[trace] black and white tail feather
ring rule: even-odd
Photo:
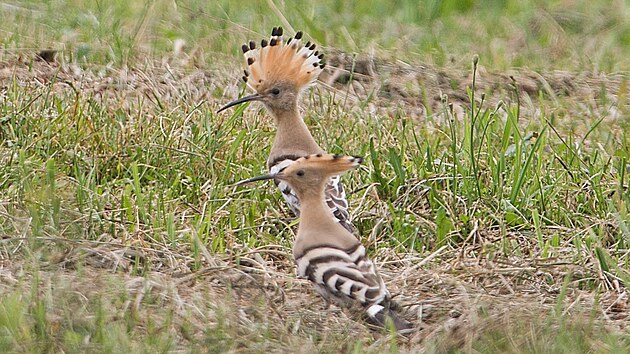
[[[325,200],[333,215],[340,225],[353,234],[355,229],[352,223],[348,209],[348,204],[346,194],[342,184],[340,176],[332,176],[329,180],[325,188]],[[300,203],[296,194],[286,182],[279,180],[274,180],[276,186],[280,189],[285,200],[293,213],[298,217],[300,216]],[[270,174],[275,174],[282,171],[297,160],[301,156],[286,156],[271,162],[269,169]]]
[[[363,307],[369,320],[378,326],[385,326],[388,317],[392,321],[397,331],[403,331],[412,328],[411,324],[397,314],[398,305],[392,301],[391,296],[371,260],[367,258],[364,246],[358,243],[354,246],[345,250],[329,245],[322,245],[309,248],[295,258],[298,276],[309,279],[315,286],[316,291],[326,300],[342,306],[351,306],[358,303]]]

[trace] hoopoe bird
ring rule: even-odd
[[[315,154],[300,158],[280,171],[242,181],[237,186],[255,181],[271,179],[286,182],[296,194],[301,204],[301,212],[297,235],[293,248],[293,254],[298,276],[309,279],[314,285],[316,290],[328,303],[332,302],[342,306],[360,305],[365,311],[370,321],[384,327],[386,318],[390,318],[398,331],[410,329],[411,325],[397,313],[398,306],[392,299],[374,264],[366,255],[366,249],[354,235],[340,224],[331,214],[326,199],[325,191],[329,178],[358,167],[362,161],[362,157],[343,156],[324,154]]]
[[[218,113],[226,109],[245,102],[256,101],[262,102],[275,121],[277,130],[266,165],[272,174],[281,171],[299,158],[311,154],[324,153],[323,149],[316,143],[298,111],[298,98],[300,93],[315,81],[325,66],[322,54],[315,50],[317,46],[309,41],[302,45],[302,32],[298,32],[284,43],[282,27],[274,27],[269,41],[262,39],[259,49],[253,41],[242,46],[247,66],[242,79],[255,93],[232,102],[219,109]],[[350,232],[354,231],[348,211],[348,206],[345,192],[338,176],[331,176],[326,185],[326,202],[338,222]],[[292,211],[299,217],[301,208],[299,199],[289,185],[283,181],[277,181],[276,183]]]

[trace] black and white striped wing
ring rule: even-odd
[[[349,249],[345,250],[329,246],[324,246],[308,249],[301,256],[296,258],[298,276],[306,278],[313,282],[318,293],[328,300],[341,305],[348,305],[359,304],[364,307],[369,317],[374,318],[384,309],[382,303],[389,300],[390,296],[372,261],[367,258],[364,246],[359,244]]]
[[[345,229],[352,233],[354,232],[354,227],[351,222],[348,210],[348,204],[345,192],[341,180],[341,176],[333,176],[329,181],[325,188],[325,192],[326,202],[328,206],[332,211],[334,216]]]
[[[294,214],[299,217],[300,215],[300,205],[299,200],[296,194],[285,181],[280,181],[276,179],[274,181],[276,185],[280,190],[285,200]],[[270,167],[270,174],[275,174],[283,170],[288,166],[293,163],[295,159],[288,158],[277,162]]]
[[[345,192],[341,180],[340,176],[333,176],[325,187],[326,202],[337,221],[346,229],[351,232],[354,232],[354,227],[351,222],[348,210],[348,205]],[[298,197],[286,182],[276,180],[275,183],[281,191],[284,198],[287,203],[296,216],[300,216],[300,205]],[[283,170],[288,166],[293,163],[297,156],[291,156],[276,161],[271,165],[270,170],[271,174],[277,173]]]
[[[352,248],[345,250],[325,245],[308,249],[296,258],[298,276],[306,278],[314,283],[316,291],[328,301],[334,302],[340,305],[352,305],[357,304],[363,307],[370,321],[380,326],[384,326],[387,318],[391,318],[397,331],[406,331],[412,329],[412,324],[399,315],[397,304],[391,300],[391,296],[377,271],[373,262],[367,258],[365,249],[360,243]]]

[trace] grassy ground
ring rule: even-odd
[[[630,8],[623,2],[587,1],[433,1],[422,7],[411,1],[358,2],[349,6],[326,0],[307,5],[292,2],[192,1],[139,2],[23,1],[1,2],[0,126],[0,352],[267,352],[271,351],[328,352],[619,352],[629,350],[630,218],[628,214],[628,70],[630,66]],[[270,119],[259,105],[216,115],[217,108],[242,94],[240,44],[248,39],[261,40],[275,25],[302,30],[323,47],[330,67],[303,99],[305,118],[317,140],[329,151],[366,156],[365,168],[344,177],[357,227],[382,270],[388,286],[421,330],[406,338],[372,330],[352,313],[323,305],[308,283],[294,278],[290,249],[296,224],[272,184],[233,188],[233,182],[261,173],[274,132]],[[50,63],[35,55],[45,48],[58,51]]]

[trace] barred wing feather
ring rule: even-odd
[[[306,278],[313,282],[318,293],[328,301],[341,305],[347,305],[360,304],[365,310],[369,318],[378,324],[383,325],[386,317],[392,318],[397,329],[408,329],[411,325],[393,311],[395,306],[385,285],[378,273],[373,262],[366,255],[365,247],[358,243],[354,247],[345,250],[329,245],[323,245],[311,248],[296,257],[297,272],[300,277]]]

